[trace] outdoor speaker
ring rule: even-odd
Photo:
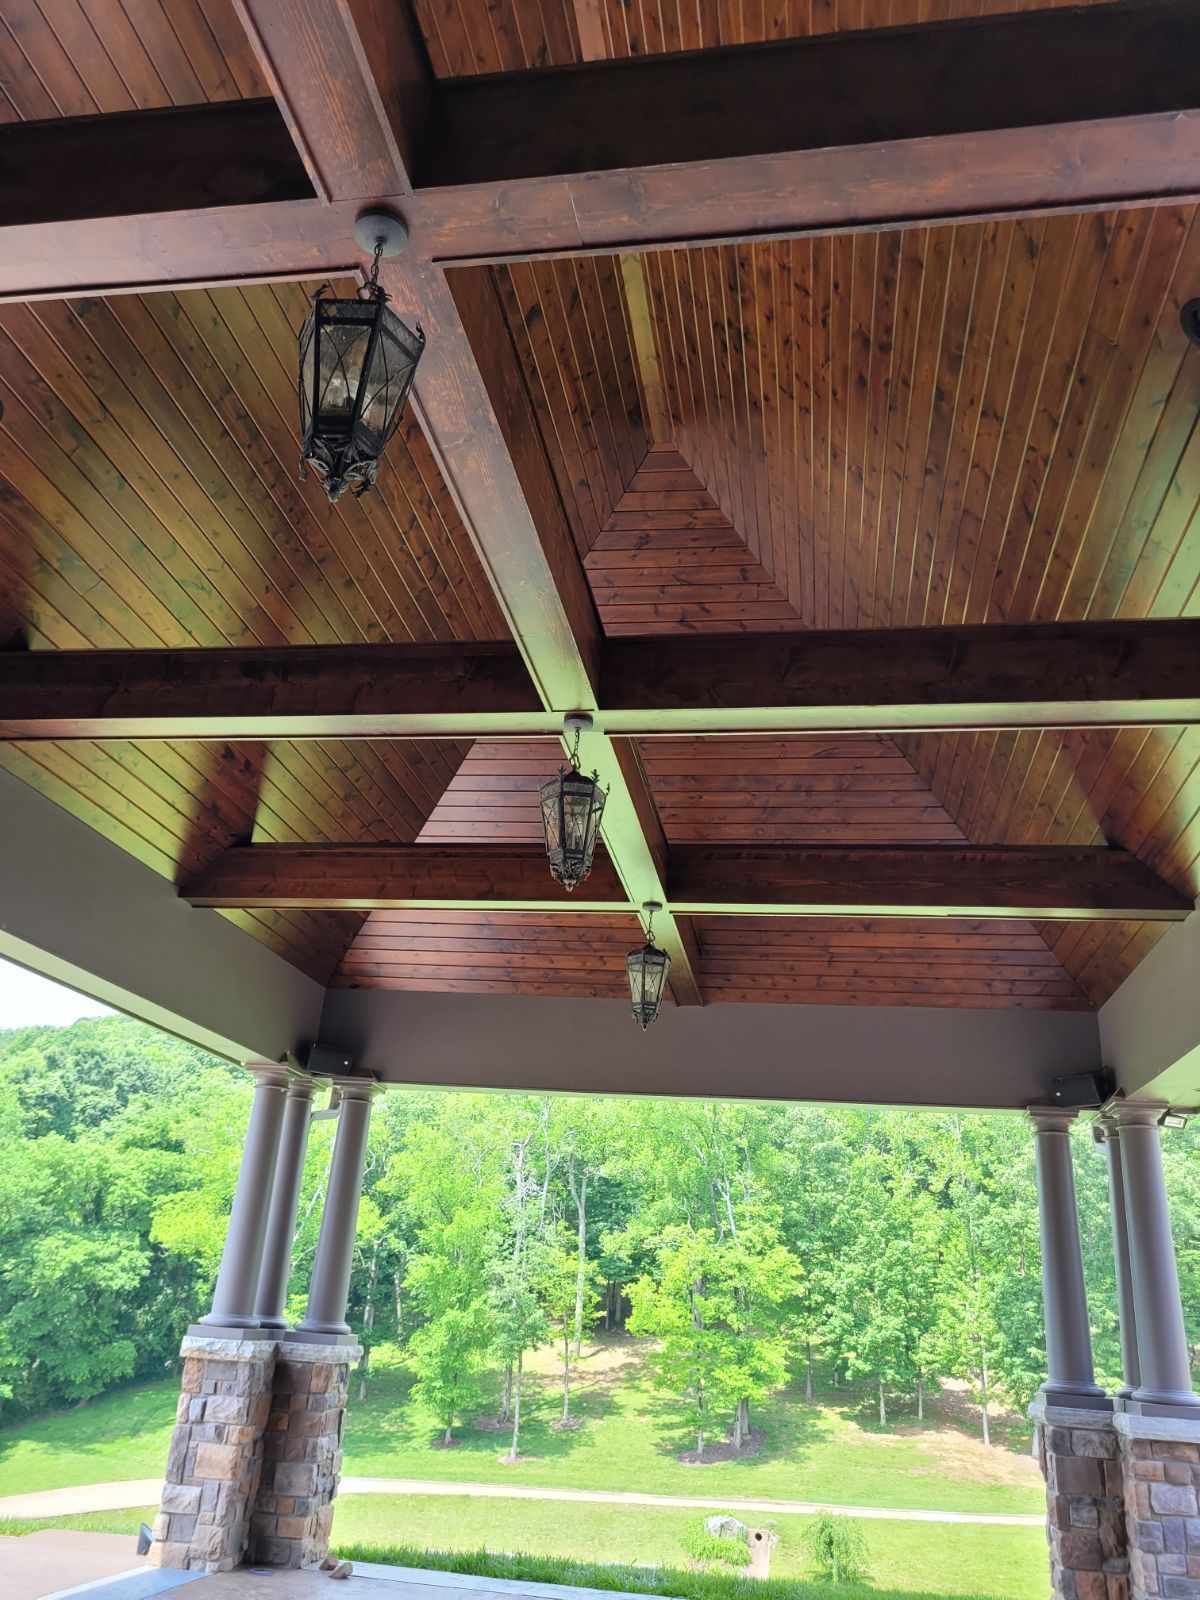
[[[1056,1077],[1053,1081],[1052,1088],[1053,1099],[1056,1104],[1068,1108],[1098,1108],[1110,1098],[1115,1088],[1115,1079],[1110,1069],[1100,1068],[1092,1071]]]
[[[307,1058],[306,1071],[314,1076],[325,1077],[337,1077],[350,1075],[355,1067],[352,1055],[342,1049],[317,1041],[312,1047]]]

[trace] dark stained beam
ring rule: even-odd
[[[458,355],[444,349],[422,372],[422,414],[458,502],[496,507],[479,547],[525,644],[378,644],[167,650],[91,650],[0,653],[0,739],[521,737],[560,733],[565,709],[594,709],[599,730],[585,737],[582,754],[625,792],[628,824],[643,835],[649,863],[661,879],[667,850],[633,739],[686,733],[781,733],[1188,725],[1200,721],[1200,619],[862,630],[603,641],[586,627],[591,596],[568,559],[572,549],[547,497],[533,528],[553,530],[554,545],[529,532],[529,501],[546,490],[523,449],[514,464],[478,446],[478,430],[464,427],[460,443],[432,422],[430,405],[442,419],[461,392],[452,382]],[[573,645],[577,630],[589,639],[588,660]],[[515,411],[512,423],[522,433],[529,419]]]
[[[590,876],[578,890],[569,894],[551,877],[544,849],[539,846],[344,846],[256,845],[233,847],[183,887],[180,894],[195,906],[222,908],[339,908],[364,910],[403,907],[582,911],[631,909],[610,860],[599,849]]]
[[[686,846],[671,851],[670,890],[676,909],[736,914],[961,916],[966,917],[1034,917],[1048,920],[1079,919],[1184,920],[1193,904],[1132,854],[1108,847],[1002,846],[770,848]]]
[[[1200,619],[995,625],[609,641],[605,650],[600,692],[610,732],[882,731],[1191,724],[1200,720]]]
[[[127,218],[144,213],[174,213],[205,208],[252,207],[313,198],[314,191],[275,101],[268,98],[9,124],[0,127],[0,212],[5,228],[86,219]]]
[[[673,848],[665,876],[675,917],[697,915],[1032,917],[1047,919],[1184,920],[1192,904],[1133,855],[1107,847],[944,846],[936,847],[754,847],[693,845]],[[632,908],[611,861],[601,854],[583,888],[570,897],[553,882],[541,846],[416,846],[263,845],[233,847],[180,891],[193,905],[222,908],[440,908],[542,911],[548,909],[605,912]]]
[[[558,731],[558,719],[547,719],[516,646],[506,644],[460,645],[375,644],[368,646],[311,646],[165,650],[85,650],[0,653],[0,739],[233,739],[473,736],[481,725],[512,733]]]
[[[567,175],[629,172],[669,165],[689,168],[694,182],[716,162],[872,145],[882,174],[904,162],[904,144],[985,134],[994,150],[1005,151],[1005,134],[1035,130],[1043,141],[1061,127],[1108,125],[1113,141],[1122,141],[1141,120],[1200,109],[1200,15],[1191,0],[1137,0],[1133,3],[1016,13],[886,29],[873,29],[722,49],[645,56],[527,72],[468,76],[439,84],[418,169],[419,187],[506,185]]]

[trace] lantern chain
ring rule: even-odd
[[[653,931],[653,923],[655,910],[652,906],[648,911],[645,933],[647,944],[653,946],[655,942]]]

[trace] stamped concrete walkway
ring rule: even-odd
[[[1001,1526],[1044,1526],[1044,1516],[868,1507],[816,1502],[690,1496],[548,1488],[525,1485],[483,1484],[391,1478],[344,1476],[340,1490],[343,1495],[380,1494],[512,1499],[743,1511],[758,1514],[810,1514],[830,1510],[861,1519]],[[0,1498],[0,1519],[16,1517],[40,1518],[153,1505],[159,1501],[161,1480],[150,1479],[71,1487]]]

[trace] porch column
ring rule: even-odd
[[[197,1325],[198,1331],[212,1335],[226,1329],[244,1331],[259,1327],[254,1312],[262,1259],[268,1211],[275,1171],[289,1077],[286,1067],[271,1062],[253,1062],[246,1067],[257,1081],[211,1312]]]
[[[371,1100],[378,1087],[373,1079],[336,1079],[340,1095],[339,1115],[328,1185],[313,1265],[306,1314],[290,1337],[331,1344],[351,1333],[345,1319],[351,1273],[353,1248],[366,1152]]]
[[[255,1311],[258,1322],[264,1329],[281,1330],[286,1328],[285,1310],[299,1198],[309,1131],[314,1080],[303,1074],[295,1074],[289,1084],[283,1116],[278,1158],[268,1214]]]
[[[1119,1129],[1140,1380],[1126,1403],[1126,1409],[1145,1415],[1200,1417],[1200,1398],[1192,1390],[1189,1357],[1162,1165],[1158,1119],[1165,1106],[1156,1102],[1116,1102],[1110,1116]]]
[[[1140,1378],[1133,1285],[1129,1248],[1120,1125],[1111,1115],[1100,1119],[1105,1134],[1104,1143],[1108,1169],[1111,1217],[1117,1289],[1120,1341],[1124,1382],[1116,1394],[1120,1400],[1128,1399],[1139,1384]]]
[[[1095,1382],[1069,1135],[1076,1113],[1056,1106],[1029,1107],[1029,1115],[1034,1124],[1041,1235],[1047,1363],[1047,1377],[1040,1390],[1049,1405],[1083,1408],[1108,1409],[1112,1402]]]

